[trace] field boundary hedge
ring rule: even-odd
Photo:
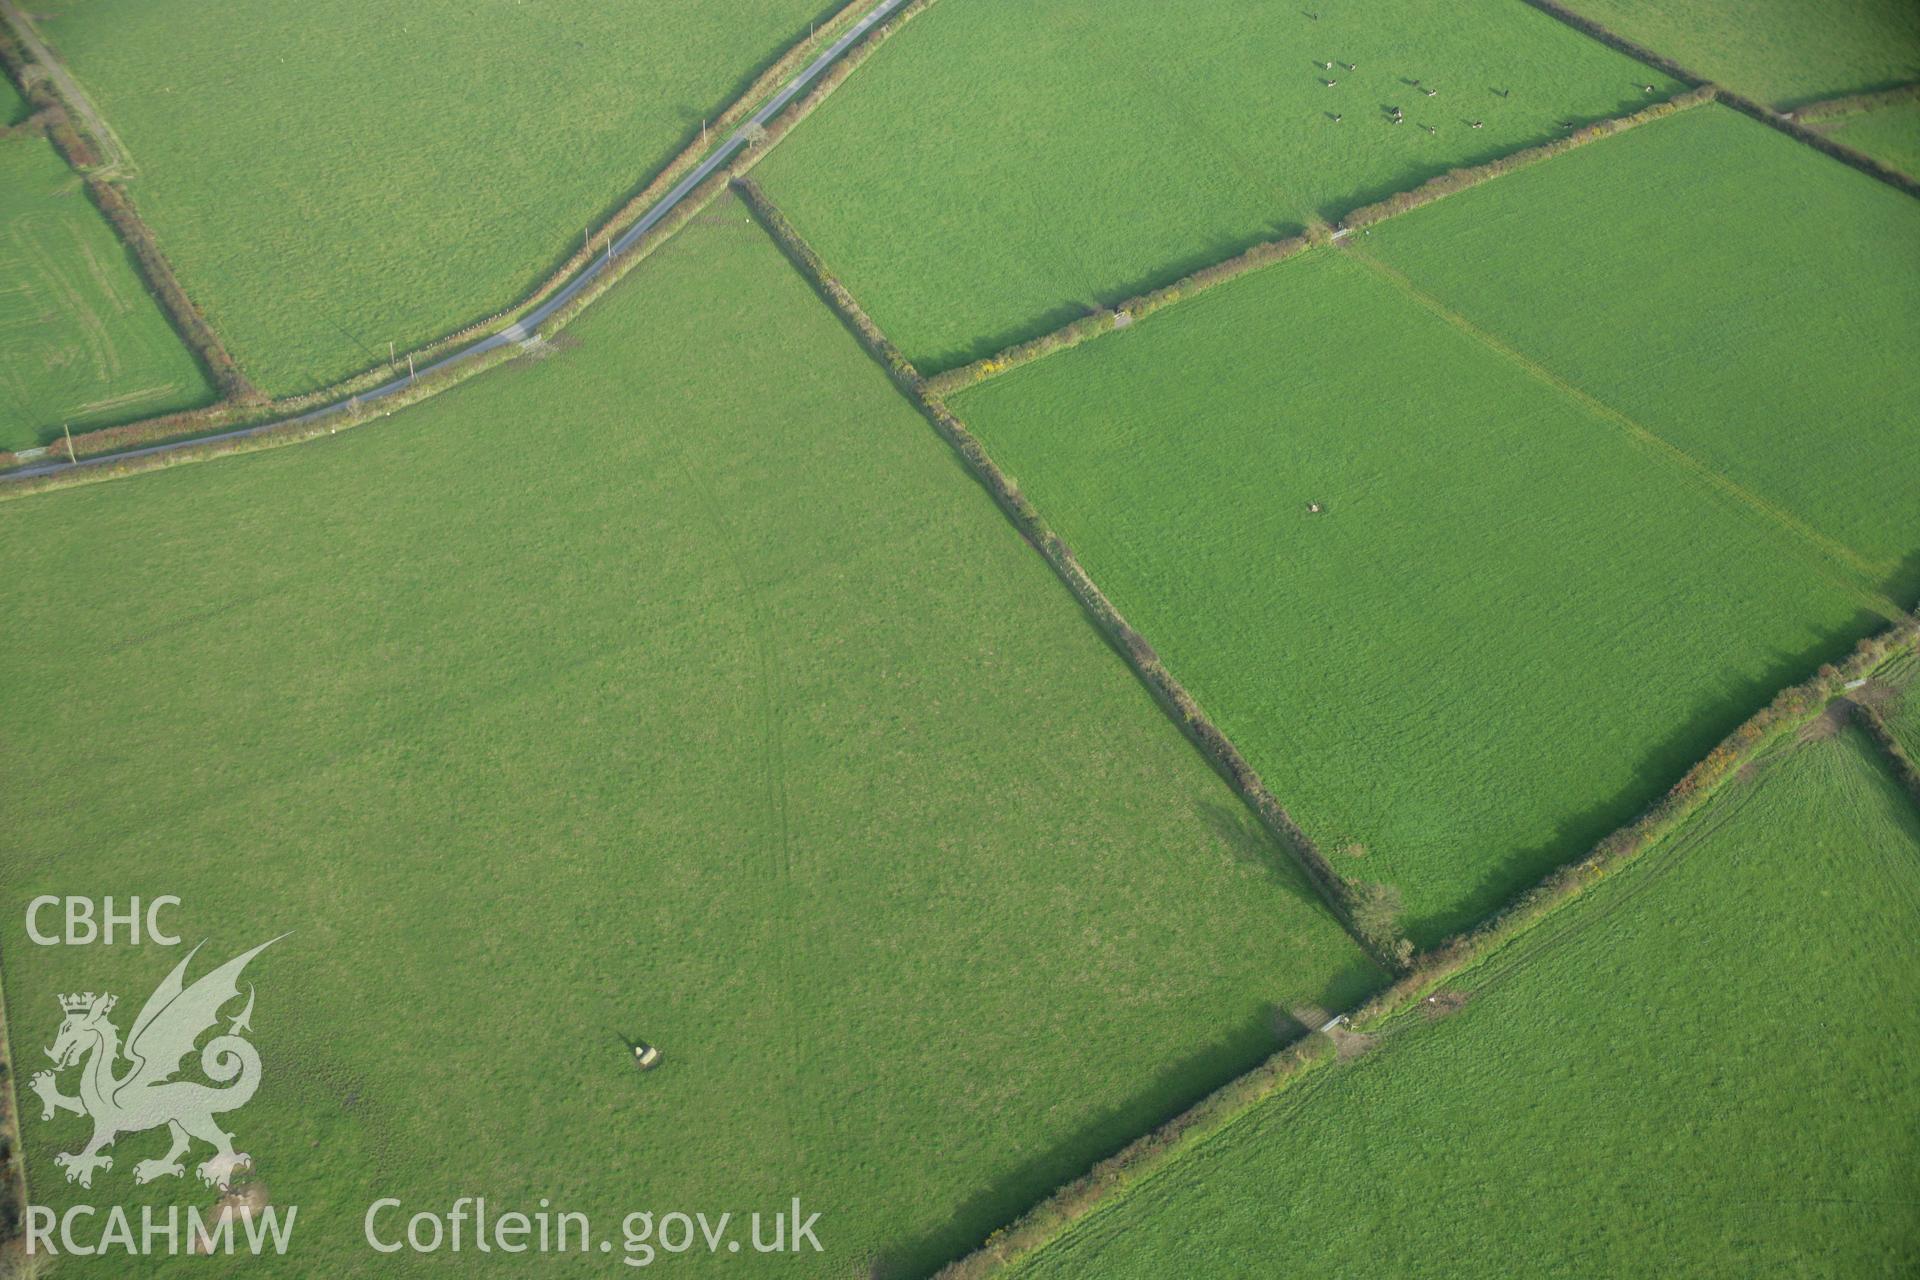
[[[1345,214],[1331,236],[1315,229],[1300,235],[1257,243],[1239,254],[1201,268],[1164,287],[1091,312],[1054,331],[1010,347],[975,362],[937,374],[926,380],[927,393],[938,400],[1060,351],[1064,351],[1140,319],[1160,309],[1264,267],[1287,260],[1310,247],[1329,242],[1470,187],[1674,113],[1714,101],[1719,90],[1709,85],[1700,85],[1628,115],[1601,120],[1561,137],[1481,164],[1457,168]]]
[[[1326,242],[1325,233],[1312,232],[1257,243],[1237,255],[1198,269],[1165,286],[1128,299],[1110,308],[1102,307],[1058,329],[976,361],[935,375],[926,381],[927,394],[939,399],[1038,359],[1073,346],[1136,321],[1163,308],[1251,272],[1288,259],[1314,244]]]
[[[1851,717],[1876,744],[1887,758],[1892,770],[1918,808],[1920,806],[1920,764],[1916,763],[1877,708],[1861,700],[1848,699],[1848,709]]]
[[[1920,179],[1896,169],[1865,153],[1837,141],[1812,128],[1790,115],[1776,111],[1764,104],[1722,87],[1718,98],[1732,108],[1915,198],[1920,198]]]
[[[1075,555],[1001,469],[967,427],[928,391],[928,382],[887,337],[784,214],[755,182],[743,177],[734,183],[742,198],[773,239],[1002,507],[1019,532],[1036,548],[1144,684],[1303,869],[1332,912],[1367,953],[1384,968],[1394,972],[1405,964],[1404,942],[1397,934],[1367,933],[1356,924],[1355,909],[1366,888],[1344,879],[1281,805],[1234,746],[1080,565]]]
[[[1452,169],[1425,182],[1349,212],[1338,225],[1342,231],[1355,232],[1517,170],[1522,169],[1679,112],[1714,102],[1719,92],[1715,85],[1700,85],[1625,116],[1608,118],[1573,130],[1564,137],[1529,147],[1481,164]]]
[[[410,356],[419,364],[430,364],[490,334],[536,307],[571,278],[708,154],[733,124],[748,115],[849,18],[872,7],[873,0],[851,0],[773,62],[713,122],[711,144],[696,138],[589,236],[592,247],[583,245],[516,303],[424,345],[323,388],[271,400],[227,401],[73,435],[75,454],[82,460],[168,442],[190,443],[194,436],[254,426],[272,426],[277,420],[350,400],[391,380]],[[742,155],[756,164],[761,154],[807,114],[900,25],[937,0],[915,0],[872,29],[772,123],[765,141]],[[0,472],[40,456],[0,451]],[[595,297],[605,290],[588,290]]]
[[[1585,16],[1555,0],[1524,0],[1530,5],[1603,44],[1690,86],[1699,87],[1709,82],[1707,78],[1598,22]]]
[[[9,31],[0,31],[0,61],[35,112],[33,119],[44,119],[45,134],[83,183],[90,199],[133,257],[138,274],[183,345],[197,361],[220,399],[245,403],[263,401],[264,397],[254,388],[178,280],[152,232],[122,190],[98,171],[101,161],[100,149],[84,132],[75,113],[61,99],[51,77],[41,71]],[[0,467],[12,456],[0,454]]]
[[[1843,95],[1806,104],[1783,113],[1788,119],[1804,124],[1842,118],[1912,102],[1920,102],[1920,82],[1880,91]]]
[[[10,1049],[10,1028],[6,1014],[4,969],[0,966],[0,1269],[3,1269],[8,1249],[24,1229],[28,1199],[25,1163],[22,1147],[19,1102]]]
[[[1586,857],[1559,869],[1478,926],[1422,954],[1401,978],[1348,1015],[1349,1025],[1365,1032],[1412,1008],[1432,990],[1522,934],[1674,832],[1740,770],[1785,735],[1812,720],[1847,689],[1899,651],[1920,645],[1920,617],[1911,614],[1861,643],[1838,665],[1823,665],[1810,679],[1786,688],[1718,744],[1644,814],[1603,839]],[[1066,1228],[1162,1167],[1173,1155],[1217,1133],[1253,1107],[1333,1056],[1332,1040],[1323,1032],[1315,1032],[1106,1160],[988,1238],[981,1248],[941,1270],[939,1280],[978,1280],[1054,1241]]]
[[[30,476],[0,478],[0,500],[162,469],[169,466],[297,443],[367,423],[445,390],[521,354],[512,344],[421,378],[417,384],[361,407],[354,397],[394,376],[382,368],[362,385],[343,384],[329,391],[252,406],[222,404],[74,436],[81,455],[77,465]],[[750,170],[905,22],[938,0],[913,0],[872,29],[775,118],[762,139],[742,151],[693,191],[638,242],[614,257],[612,267],[541,325],[537,336],[550,338],[722,193],[731,179]],[[339,408],[314,421],[290,421],[282,415],[311,411],[332,404]],[[26,460],[21,456],[0,451],[0,469]],[[191,437],[222,431],[242,433],[196,441]],[[475,339],[490,329],[490,322],[463,336]],[[871,7],[871,0],[856,0],[859,8]],[[495,319],[522,311],[519,306]]]
[[[1832,140],[1808,128],[1801,122],[1804,112],[1824,105],[1817,103],[1784,113],[1725,86],[1715,86],[1715,96],[1726,104],[1908,194],[1920,198],[1920,181],[1862,152]],[[1524,0],[1527,3],[1601,43],[1695,87],[1707,87],[1708,79],[1554,0]],[[1852,98],[1874,98],[1878,94],[1861,94]],[[1851,98],[1827,99],[1827,102],[1847,102]],[[1897,95],[1906,91],[1897,88],[1886,92]]]

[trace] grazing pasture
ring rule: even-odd
[[[30,112],[29,106],[11,81],[4,74],[0,74],[0,125],[11,125],[25,119]]]
[[[1355,252],[1325,248],[1230,283],[1112,334],[962,392],[952,405],[1343,874],[1400,887],[1416,940],[1425,943],[1471,923],[1638,812],[1769,695],[1879,625],[1866,595],[1784,530],[1417,303]]]
[[[360,0],[315,6],[302,0],[259,0],[243,5],[182,0],[44,0],[42,30],[98,103],[134,159],[138,176],[129,189],[189,291],[253,381],[275,395],[312,389],[386,360],[389,340],[405,351],[507,307],[580,245],[584,226],[611,212],[693,138],[766,65],[837,7],[828,0],[653,0],[641,7],[599,0],[557,6],[509,0],[417,0],[401,8]]]
[[[1920,658],[1910,655],[1889,665],[1894,670],[1885,678],[1891,693],[1880,705],[1895,736],[1912,756],[1920,760],[1920,677]]]
[[[1830,138],[1861,151],[1910,176],[1920,177],[1920,98],[1841,118],[1829,123],[1823,122],[1814,126]]]
[[[1826,0],[1819,4],[1783,0],[1562,0],[1568,7],[1700,75],[1780,109],[1843,94],[1884,88],[1920,77],[1920,9],[1907,0]]]
[[[1681,87],[1514,0],[1411,0],[1390,6],[1307,6],[1234,0],[1171,7],[1160,0],[942,0],[885,48],[762,165],[757,176],[897,345],[926,372],[962,364],[1246,248],[1341,213],[1464,163],[1484,161],[1561,134],[1561,122],[1624,114]]]
[[[1391,1024],[1363,1056],[1310,1075],[1070,1229],[1014,1273],[1034,1277],[1303,1274],[1710,1276],[1910,1274],[1920,1263],[1920,1230],[1910,1204],[1920,1161],[1920,1094],[1909,1051],[1920,1035],[1920,820],[1864,739],[1851,731],[1788,749],[1712,802],[1681,833],[1441,990],[1438,1001]]]
[[[122,245],[87,196],[77,177],[46,140],[34,136],[0,140],[0,449],[18,450],[61,439],[63,421],[77,430],[195,406],[214,398],[201,370],[146,291]]]
[[[1907,605],[1920,589],[1920,360],[1920,273],[1913,270],[1920,233],[1920,202],[1731,109],[1712,107],[1677,114],[1379,225],[1364,247],[1437,304],[1707,468],[1741,486],[1768,517],[1796,521],[1870,582]]]
[[[1350,1005],[1381,981],[1294,869],[1152,701],[920,418],[735,203],[723,199],[645,262],[539,358],[514,363],[377,424],[301,446],[0,504],[0,538],[22,554],[0,587],[6,787],[0,799],[0,914],[15,1062],[37,1061],[60,1021],[55,992],[110,987],[133,1009],[177,954],[24,946],[21,906],[36,893],[179,894],[178,926],[217,959],[291,929],[255,966],[265,1084],[234,1122],[275,1202],[299,1205],[303,1250],[266,1274],[445,1274],[445,1257],[377,1256],[360,1243],[361,1215],[376,1194],[443,1211],[458,1194],[485,1194],[497,1213],[548,1197],[610,1233],[628,1210],[770,1211],[796,1196],[821,1213],[822,1254],[780,1259],[783,1273],[926,1272],[1094,1160],[1258,1061],[1322,1010]],[[50,1162],[73,1134],[34,1116],[25,1131],[36,1195],[59,1206],[77,1199]],[[194,1188],[122,1186],[152,1137],[124,1140],[112,1191],[163,1202]],[[630,1066],[629,1036],[660,1046],[666,1065],[644,1077]]]

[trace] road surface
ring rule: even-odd
[[[432,374],[534,336],[540,325],[575,298],[610,267],[610,254],[597,255],[574,279],[521,319],[428,365],[362,393],[295,416],[212,435],[92,457],[75,463],[53,461],[22,468],[0,477],[0,484],[30,477],[95,467],[220,441],[266,435],[286,427],[307,424],[376,402],[407,388],[415,377]],[[669,215],[685,198],[747,146],[749,135],[763,128],[862,37],[909,0],[882,0],[752,115],[740,128],[613,242],[611,256],[622,254]],[[17,19],[11,0],[0,0],[0,10]],[[51,67],[58,67],[41,49],[35,52]],[[31,29],[18,22],[23,33]]]

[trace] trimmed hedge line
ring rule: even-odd
[[[1700,86],[1706,84],[1706,78],[1671,60],[1554,0],[1526,0],[1527,3],[1588,36],[1612,48],[1691,86]]]
[[[514,307],[481,321],[440,342],[455,342],[489,328],[508,316],[537,305],[561,287],[605,248],[606,241],[616,237],[649,209],[701,161],[714,142],[723,141],[727,131],[750,114],[761,100],[770,96],[839,26],[871,5],[874,0],[850,0],[816,28],[812,35],[789,48],[711,121],[709,134],[697,134],[645,185],[592,232],[588,242],[572,253]]]
[[[1107,308],[1101,308],[1054,331],[1013,346],[981,360],[940,373],[927,380],[927,394],[940,399],[999,374],[1119,328],[1164,307],[1265,266],[1281,261],[1326,238],[1324,233],[1315,232],[1256,244],[1234,257],[1203,267],[1165,286]]]
[[[232,455],[279,447],[354,428],[437,394],[473,376],[518,357],[521,353],[510,344],[450,368],[421,376],[415,384],[369,404],[351,399],[337,410],[312,421],[275,421],[238,429],[246,433],[150,447],[152,452],[108,455],[80,461],[56,471],[22,477],[0,478],[0,501]]]
[[[988,357],[932,376],[926,383],[927,393],[938,400],[1038,359],[1083,343],[1174,303],[1262,267],[1279,262],[1332,237],[1317,228],[1300,235],[1256,244],[1238,255],[1200,269],[1164,287],[1093,312],[1047,334],[1007,348]],[[1596,122],[1561,138],[1478,165],[1455,169],[1377,202],[1354,209],[1340,221],[1335,236],[1353,232],[1502,175],[1674,113],[1714,101],[1718,92],[1712,85],[1701,85],[1626,116]]]
[[[41,121],[47,138],[82,179],[89,196],[133,256],[138,274],[181,340],[202,367],[222,399],[260,403],[265,399],[250,383],[178,281],[150,230],[121,189],[89,171],[99,166],[102,158],[90,139],[76,128],[70,115],[44,76],[7,32],[0,32],[0,61],[35,111],[34,120]]]
[[[264,403],[266,397],[247,379],[203,314],[187,295],[159,247],[151,231],[118,186],[90,176],[85,180],[88,193],[133,255],[142,278],[186,346],[201,363],[223,398],[244,403]],[[58,131],[65,126],[55,126],[56,144]]]
[[[1808,104],[1784,113],[1787,118],[1798,123],[1806,123],[1829,120],[1868,112],[1920,100],[1920,82],[1882,91],[1845,95]]]
[[[1351,211],[1339,222],[1342,231],[1356,231],[1516,170],[1530,166],[1598,140],[1620,134],[1640,125],[1715,101],[1717,90],[1713,85],[1702,85],[1623,117],[1610,118],[1576,129],[1565,137],[1530,147],[1482,164],[1453,169],[1413,188]]]
[[[748,178],[734,182],[745,203],[784,251],[1002,506],[1017,528],[1042,555],[1166,709],[1268,827],[1292,853],[1341,923],[1385,969],[1403,968],[1411,946],[1396,935],[1366,934],[1355,926],[1354,909],[1372,888],[1343,879],[1274,797],[1257,774],[1078,563],[1077,558],[991,458],[979,441],[929,390],[929,383],[889,340],[762,189]]]
[[[16,1240],[24,1229],[28,1196],[25,1167],[20,1135],[20,1118],[17,1087],[8,1050],[9,1041],[4,996],[4,983],[0,981],[0,1265],[4,1263],[9,1242]]]
[[[1748,762],[1783,735],[1812,719],[1852,680],[1865,675],[1900,649],[1920,645],[1920,619],[1909,615],[1881,633],[1862,641],[1843,664],[1824,666],[1810,680],[1785,689],[1703,758],[1646,814],[1604,839],[1584,860],[1561,869],[1474,930],[1448,941],[1420,958],[1411,971],[1356,1010],[1348,1019],[1354,1028],[1375,1027],[1413,1007],[1435,987],[1514,938],[1673,831]],[[1007,1228],[993,1233],[980,1249],[940,1271],[940,1280],[974,1280],[1047,1244],[1065,1228],[1193,1143],[1218,1132],[1253,1106],[1333,1057],[1334,1047],[1328,1035],[1316,1032],[1096,1166],[1092,1172],[1065,1186]]]
[[[1330,1036],[1317,1032],[1288,1047],[1095,1166],[1089,1172],[1061,1188],[1006,1228],[993,1232],[978,1250],[943,1267],[935,1280],[977,1280],[1044,1245],[1119,1190],[1133,1184],[1203,1140],[1212,1137],[1263,1100],[1278,1093],[1336,1057],[1336,1048]]]
[[[0,499],[173,465],[153,454],[125,460],[126,466],[105,466],[120,451],[179,441],[188,461],[306,439],[316,433],[277,420],[326,406],[382,384],[393,377],[391,368],[381,365],[333,387],[273,402],[223,403],[88,432],[72,437],[83,467],[14,481],[0,475]],[[617,258],[613,267],[541,326],[540,335],[550,336],[715,198],[731,177],[748,170],[907,20],[936,1],[916,0],[873,29],[810,87],[808,93],[787,107],[763,137],[694,191],[642,240]],[[491,332],[500,321],[534,306],[566,277],[561,275],[515,307],[410,354],[425,364]],[[735,119],[751,109],[762,85],[790,68],[810,47],[803,44],[762,75],[752,90],[729,109]],[[350,417],[328,415],[328,429],[354,425],[421,397],[411,390]],[[497,362],[488,358],[421,382],[422,388],[443,388]],[[706,153],[691,148],[673,162],[672,176],[659,178],[647,189],[663,191]],[[259,434],[193,449],[191,436],[256,427]],[[849,13],[866,8],[868,0],[854,0],[819,29],[822,35]],[[26,458],[0,450],[0,470],[26,462]]]
[[[1849,699],[1848,705],[1851,718],[1864,729],[1889,759],[1890,765],[1897,778],[1910,794],[1916,804],[1920,806],[1920,765],[1915,762],[1877,708],[1860,701]]]
[[[1717,99],[1913,196],[1920,197],[1920,181],[1855,149],[1841,144],[1803,126],[1802,119],[1819,118],[1818,112],[1825,104],[1817,103],[1786,114],[1722,86],[1715,89]],[[1601,42],[1692,86],[1707,87],[1707,79],[1553,0],[1525,0],[1529,4]],[[1897,101],[1908,89],[1886,91],[1892,101]],[[1853,98],[1868,99],[1883,95],[1865,94]],[[1842,98],[1828,103],[1846,103],[1854,99]]]
[[[1896,169],[1873,157],[1837,141],[1789,116],[1778,112],[1759,102],[1723,88],[1718,97],[1729,106],[1909,195],[1920,197],[1920,179]]]
[[[0,126],[0,140],[9,140],[32,137],[47,137],[54,123],[64,118],[57,108],[41,108],[36,110],[25,119],[11,126]]]
[[[1779,691],[1771,702],[1721,741],[1642,816],[1606,837],[1584,858],[1557,871],[1476,928],[1446,942],[1420,958],[1409,974],[1353,1014],[1354,1026],[1376,1025],[1423,995],[1639,855],[1694,814],[1732,776],[1785,733],[1794,730],[1820,714],[1851,680],[1862,678],[1896,652],[1920,644],[1920,619],[1908,614],[1887,629],[1862,641],[1841,665],[1823,665],[1811,679]]]
[[[874,28],[811,86],[805,95],[787,107],[767,129],[682,201],[668,217],[655,227],[651,239],[664,238],[696,216],[732,183],[744,193],[749,189],[758,196],[760,189],[744,178],[774,146],[811,113],[904,22],[937,1],[919,0],[898,10],[890,21]],[[541,336],[550,336],[615,284],[642,254],[631,251],[615,260],[614,270],[603,274],[545,322],[540,329]],[[859,8],[867,8],[867,0],[860,0]]]

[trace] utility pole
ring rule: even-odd
[[[70,464],[77,464],[77,458],[75,454],[74,448],[69,427],[67,423],[63,422],[63,431],[69,456]]]
[[[389,362],[390,370],[397,362],[395,352],[395,344],[393,340],[390,340],[389,345],[390,349]]]
[[[410,351],[409,356],[409,385],[412,385],[415,379],[414,356]]]

